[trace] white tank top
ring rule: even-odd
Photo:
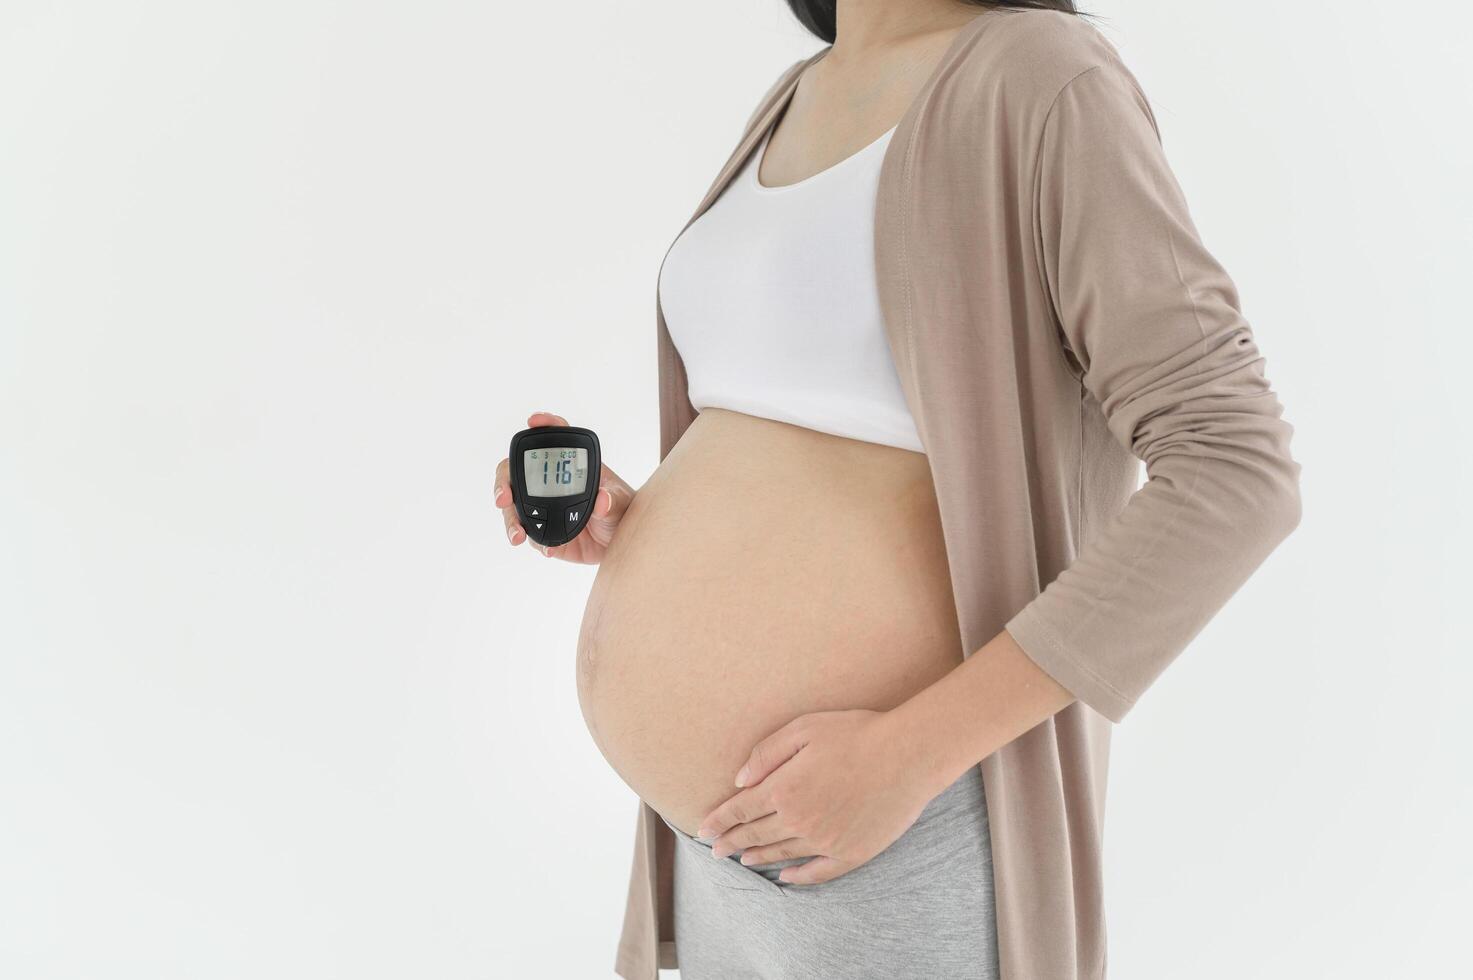
[[[769,187],[759,183],[758,173],[771,130],[714,203],[675,240],[662,263],[658,286],[663,316],[686,370],[689,397],[694,408],[716,407],[781,421],[840,436],[924,452],[896,372],[881,316],[874,260],[874,217],[880,167],[894,127],[867,146],[822,172],[794,184]]]

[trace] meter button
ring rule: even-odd
[[[587,512],[587,505],[581,503],[569,506],[565,512],[565,530],[571,530],[579,525],[581,519],[585,517]]]
[[[528,519],[545,519],[548,512],[546,506],[527,502],[523,502],[523,509]]]

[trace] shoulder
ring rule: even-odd
[[[1146,97],[1134,75],[1124,63],[1115,45],[1085,18],[1052,9],[993,8],[954,55],[954,61],[941,76],[931,102],[943,128],[963,131],[980,127],[989,132],[1009,132],[1020,152],[1034,144],[1066,91],[1073,110],[1117,121],[1125,116],[1145,118],[1154,130],[1155,120]]]
[[[951,83],[1001,92],[1013,102],[1049,103],[1075,78],[1096,69],[1134,84],[1115,47],[1093,24],[1081,16],[1048,9],[995,9],[986,15],[991,21],[981,25],[964,51],[960,52]]]

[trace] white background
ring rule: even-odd
[[[6,0],[0,15],[0,967],[5,978],[608,977],[626,889],[636,803],[585,734],[574,693],[573,645],[592,571],[508,547],[489,497],[493,466],[530,411],[547,408],[600,431],[609,464],[637,484],[657,465],[653,303],[657,265],[777,72],[816,48],[778,2],[220,2],[52,3]],[[1092,2],[1149,94],[1204,238],[1232,272],[1296,433],[1306,509],[1303,523],[1117,729],[1106,827],[1112,977],[1443,977],[1462,972],[1473,872],[1469,835],[1469,454],[1467,269],[1473,264],[1468,5],[1449,2]]]

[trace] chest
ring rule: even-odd
[[[761,182],[760,168],[767,142],[765,138],[732,177],[719,196],[674,242],[661,267],[659,287],[661,309],[688,376],[688,395],[694,408],[719,407],[919,452],[921,446],[895,368],[878,289],[875,256],[875,209],[882,165],[893,129],[828,169],[792,184],[770,187]]]

